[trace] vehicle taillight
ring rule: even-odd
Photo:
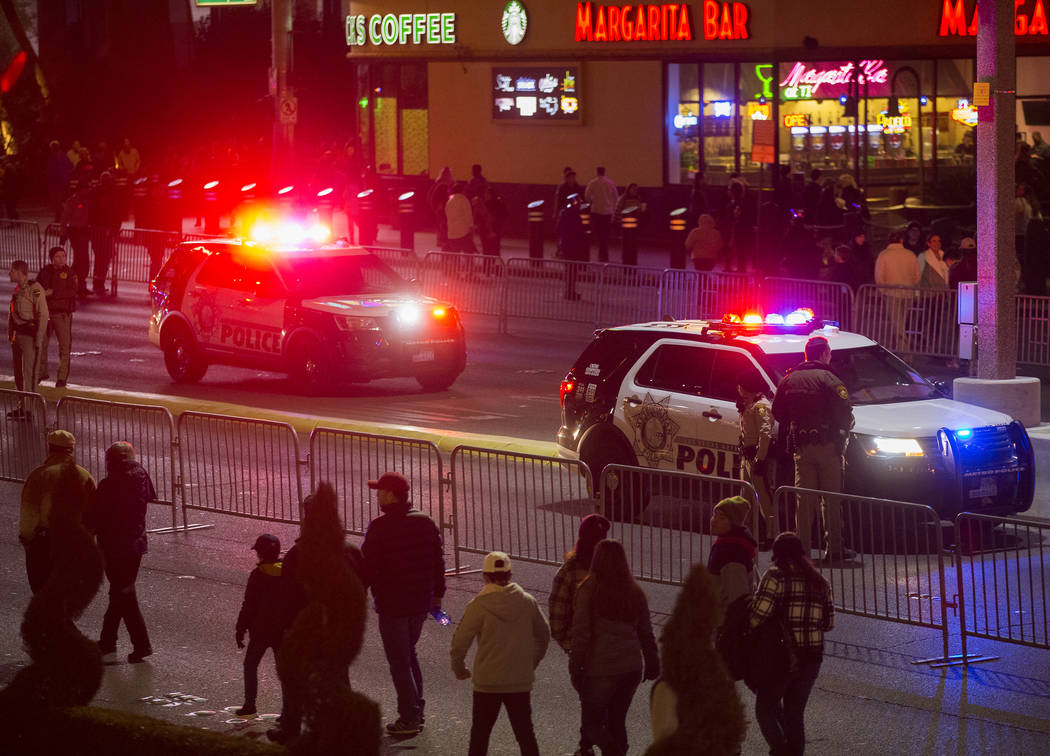
[[[560,405],[564,407],[564,399],[567,394],[571,394],[574,390],[576,385],[574,381],[566,379],[561,382],[560,389]]]

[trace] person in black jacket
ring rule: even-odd
[[[393,735],[415,735],[423,728],[425,704],[420,667],[415,650],[427,612],[438,612],[445,593],[444,560],[440,531],[432,518],[411,506],[409,482],[402,474],[387,471],[379,479],[369,481],[369,488],[378,491],[378,502],[383,514],[369,524],[362,546],[366,584],[372,589],[380,632],[397,696],[398,719],[388,724],[386,730]]]
[[[105,454],[107,476],[99,483],[92,512],[89,518],[89,527],[95,534],[104,559],[106,576],[110,584],[109,602],[104,615],[99,645],[104,661],[116,661],[107,657],[115,654],[119,624],[123,620],[134,649],[127,657],[128,663],[140,663],[153,653],[147,629],[137,601],[135,584],[142,557],[147,551],[145,522],[147,503],[157,498],[149,473],[135,459],[135,451],[130,443],[122,441],[110,445]]]
[[[51,334],[55,335],[58,345],[59,360],[56,384],[56,388],[66,387],[69,370],[71,347],[71,331],[73,315],[76,305],[79,282],[75,273],[66,263],[67,253],[62,246],[54,246],[49,251],[50,263],[41,268],[36,280],[44,288],[49,314],[49,320],[42,351],[37,357],[39,372],[38,381],[48,380],[48,351]]]
[[[282,564],[279,560],[281,547],[279,539],[271,534],[262,534],[256,540],[251,550],[257,551],[258,563],[249,576],[241,608],[237,619],[235,632],[237,647],[243,650],[245,634],[249,634],[249,641],[243,664],[245,697],[243,706],[235,712],[238,717],[251,717],[257,713],[256,703],[258,687],[258,667],[267,649],[272,649],[276,657],[285,626],[286,606],[284,581],[281,576]]]

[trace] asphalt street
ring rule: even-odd
[[[807,712],[809,753],[817,756],[845,754],[1037,754],[1050,750],[1050,671],[1045,651],[971,640],[971,650],[1002,656],[996,662],[939,670],[912,664],[913,659],[938,656],[942,638],[937,631],[839,614],[828,640],[826,659]],[[242,704],[241,654],[234,644],[234,624],[248,573],[255,563],[249,547],[259,532],[275,532],[287,548],[296,534],[292,527],[208,514],[205,519],[216,527],[186,534],[152,535],[137,589],[156,653],[145,664],[108,666],[94,705],[136,712],[191,726],[212,729],[238,737],[261,738],[273,719],[237,720],[227,709]],[[419,646],[427,701],[427,727],[420,736],[401,741],[386,739],[385,753],[465,753],[469,733],[471,687],[453,678],[447,657],[452,630],[428,621]],[[0,638],[0,685],[27,663],[16,630],[29,596],[17,534],[18,484],[0,482],[0,620],[9,631]],[[565,654],[553,645],[539,668],[533,695],[533,715],[542,754],[571,754],[575,748],[579,704],[569,682]],[[386,718],[394,717],[395,699],[378,636],[375,615],[370,611],[365,646],[350,672],[354,687],[379,702]],[[632,753],[640,753],[649,742],[647,683],[638,690],[628,719]],[[455,622],[481,585],[480,576],[470,572],[450,579],[445,606]],[[545,608],[554,569],[518,563],[514,576]],[[261,666],[259,711],[270,716],[279,712],[279,689],[270,657]],[[646,584],[657,635],[673,605],[675,588]],[[753,719],[753,696],[742,687],[738,688],[750,724],[744,755],[764,754],[767,750]],[[78,624],[89,637],[97,637],[105,604],[105,586]],[[489,752],[495,756],[518,753],[505,716],[497,725]],[[166,511],[151,507],[151,525],[165,525]],[[479,557],[464,555],[464,568],[477,570]],[[117,649],[121,659],[130,649],[124,634]],[[958,638],[952,637],[952,652],[958,652]]]

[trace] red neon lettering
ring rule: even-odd
[[[605,8],[604,6],[599,6],[594,31],[594,41],[599,42],[607,41],[607,34]]]
[[[608,9],[608,37],[609,41],[619,41],[621,40],[619,23],[620,24],[621,9],[617,6],[610,6]]]
[[[733,31],[731,11],[730,5],[722,4],[721,23],[719,31],[719,39],[732,39]]]
[[[716,38],[718,29],[718,6],[715,0],[704,0],[704,38],[710,40]]]
[[[575,30],[575,41],[592,41],[591,20],[591,2],[579,2],[577,5]],[[960,4],[963,1],[959,0]]]
[[[963,0],[956,0],[954,7],[952,5],[950,0],[944,0],[942,10],[939,36],[943,37],[952,35],[965,36],[966,32],[965,15]]]
[[[749,33],[747,28],[748,16],[748,7],[742,3],[733,2],[734,39],[749,39]]]
[[[622,9],[620,20],[623,41],[631,41],[633,38],[634,27],[630,14],[632,9],[632,5],[625,5]]]
[[[647,40],[645,6],[638,6],[635,21],[635,29],[634,40]]]
[[[1029,23],[1028,30],[1028,35],[1037,35],[1035,34],[1045,35],[1050,34],[1048,27],[1043,0],[1036,0]]]
[[[648,40],[655,41],[661,39],[661,10],[659,6],[648,6]]]
[[[1024,4],[1025,0],[1014,0],[1014,13],[1015,17],[1014,22],[1014,27],[1015,35],[1022,35],[1026,34],[1028,27],[1028,19],[1026,15],[1022,14],[1018,14],[1018,9]]]
[[[680,10],[677,35],[677,39],[682,40],[692,40],[692,33],[689,18],[688,6],[683,4]]]

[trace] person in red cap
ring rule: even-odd
[[[429,516],[412,506],[410,499],[410,485],[404,476],[396,472],[386,472],[379,479],[369,481],[369,487],[378,491],[378,503],[383,513],[369,524],[362,546],[365,582],[372,589],[380,633],[397,696],[398,719],[388,724],[386,730],[393,735],[416,735],[424,726],[424,706],[422,677],[415,648],[428,610],[439,610],[445,591],[443,547],[439,528]]]

